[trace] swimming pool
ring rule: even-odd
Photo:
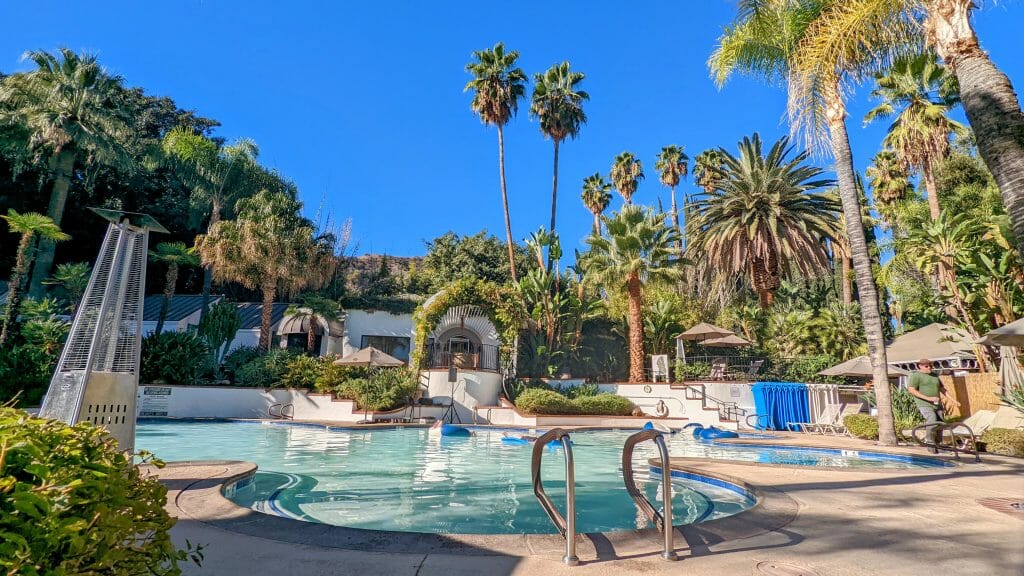
[[[530,474],[530,447],[501,442],[502,430],[478,428],[471,438],[437,438],[422,428],[374,429],[346,429],[307,425],[248,422],[143,421],[138,427],[136,448],[149,450],[165,461],[211,459],[251,460],[260,467],[256,476],[225,494],[238,504],[270,514],[349,527],[414,532],[478,534],[527,533],[554,533],[554,529],[533,495]],[[644,528],[649,526],[626,492],[621,473],[621,448],[630,431],[589,431],[572,433],[576,480],[577,530],[584,533]],[[671,455],[821,465],[912,467],[935,465],[934,461],[875,458],[868,453],[846,454],[824,450],[786,450],[753,446],[726,446],[694,440],[690,434],[680,433],[667,438]],[[676,525],[726,517],[753,506],[753,497],[742,488],[708,477],[673,477],[673,509]],[[653,442],[638,445],[633,461],[638,483],[656,505],[661,501],[659,477],[650,471],[647,461],[656,454]],[[545,455],[543,478],[550,497],[561,506],[564,501],[564,471],[561,449],[550,449]]]

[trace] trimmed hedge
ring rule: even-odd
[[[1020,457],[1024,457],[1024,430],[1009,429],[1003,428],[991,428],[983,433],[980,439],[980,443],[984,443],[986,452],[997,454]]]
[[[198,563],[202,556],[201,549],[179,550],[172,543],[169,532],[175,521],[165,509],[167,489],[152,476],[144,476],[134,464],[132,455],[121,452],[103,429],[84,423],[69,427],[62,423],[32,417],[23,411],[0,407],[0,542],[0,574],[101,574],[114,576],[159,575],[173,576],[181,573],[179,563],[190,559]]]
[[[192,333],[173,331],[158,333],[143,338],[141,350],[141,378],[143,383],[163,383],[175,385],[193,385],[199,382],[200,378],[212,370],[212,360],[209,347],[205,341]]]
[[[856,437],[866,439],[878,439],[879,433],[879,426],[876,418],[872,416],[864,414],[854,414],[844,417],[844,425],[851,434]]]
[[[521,392],[516,401],[516,407],[521,411],[528,414],[561,415],[598,415],[621,416],[631,415],[634,407],[628,399],[614,394],[604,393],[588,396],[581,396],[571,400],[558,392],[539,388],[531,388]]]

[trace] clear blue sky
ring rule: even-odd
[[[0,71],[24,70],[20,55],[27,49],[52,49],[61,46],[98,53],[106,67],[151,94],[171,96],[180,105],[221,121],[220,137],[253,137],[262,149],[261,159],[296,181],[310,216],[323,200],[336,219],[351,218],[359,251],[403,255],[423,254],[423,241],[450,230],[469,235],[484,228],[503,238],[495,129],[484,127],[470,111],[464,67],[472,52],[500,41],[521,52],[520,66],[530,75],[564,59],[586,75],[588,122],[578,139],[562,145],[558,225],[567,254],[580,247],[592,221],[579,200],[581,179],[599,170],[606,175],[615,154],[628,149],[642,158],[647,176],[634,198],[637,203],[668,205],[668,192],[658,182],[653,159],[663,145],[680,144],[692,155],[719,144],[731,149],[742,136],[758,131],[768,140],[786,134],[783,91],[738,78],[719,92],[708,78],[705,63],[722,28],[734,16],[734,0],[636,2],[585,1],[500,3],[399,1],[371,2],[197,0],[41,1],[5,5],[5,30],[0,39]],[[514,236],[521,239],[549,220],[552,149],[524,107],[506,132],[506,159]],[[976,22],[983,45],[1019,90],[1024,89],[1024,63],[1020,46],[1024,2],[987,3]],[[885,126],[861,127],[869,89],[862,88],[851,106],[850,129],[858,168],[863,169],[878,148]]]

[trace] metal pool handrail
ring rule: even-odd
[[[541,506],[547,514],[559,532],[566,539],[566,551],[563,561],[570,566],[578,566],[579,560],[576,554],[574,465],[572,447],[569,433],[561,428],[555,428],[543,434],[534,442],[532,453],[531,464],[533,491]],[[566,480],[566,518],[560,514],[544,490],[541,477],[541,466],[543,454],[549,442],[560,440],[564,453]]]
[[[622,461],[623,477],[627,491],[640,509],[655,525],[663,535],[664,545],[662,556],[665,560],[674,561],[679,559],[674,550],[674,536],[671,487],[671,474],[668,450],[661,432],[654,430],[643,430],[628,437],[623,446]],[[636,484],[632,462],[633,454],[636,445],[647,440],[653,440],[659,450],[661,462],[662,489],[664,506],[661,514],[657,511],[640,488]]]
[[[980,454],[978,450],[976,435],[970,427],[962,422],[955,422],[950,424],[922,424],[915,427],[911,430],[911,438],[920,445],[937,450],[951,450],[956,460],[960,460],[960,453],[974,455],[976,462],[981,462]],[[969,440],[970,444],[959,445],[958,435]],[[950,445],[943,444],[942,439],[948,431],[950,438]],[[938,438],[938,443],[926,441],[931,437]],[[956,429],[964,429],[966,433],[957,434]],[[924,440],[918,434],[919,430],[925,433]]]

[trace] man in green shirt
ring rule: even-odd
[[[943,409],[941,401],[941,380],[932,373],[932,362],[926,358],[918,361],[918,371],[909,376],[908,391],[914,397],[918,409],[923,416],[926,424],[933,425],[943,422]],[[934,443],[938,445],[941,439],[933,432]],[[933,453],[938,451],[932,448]]]

